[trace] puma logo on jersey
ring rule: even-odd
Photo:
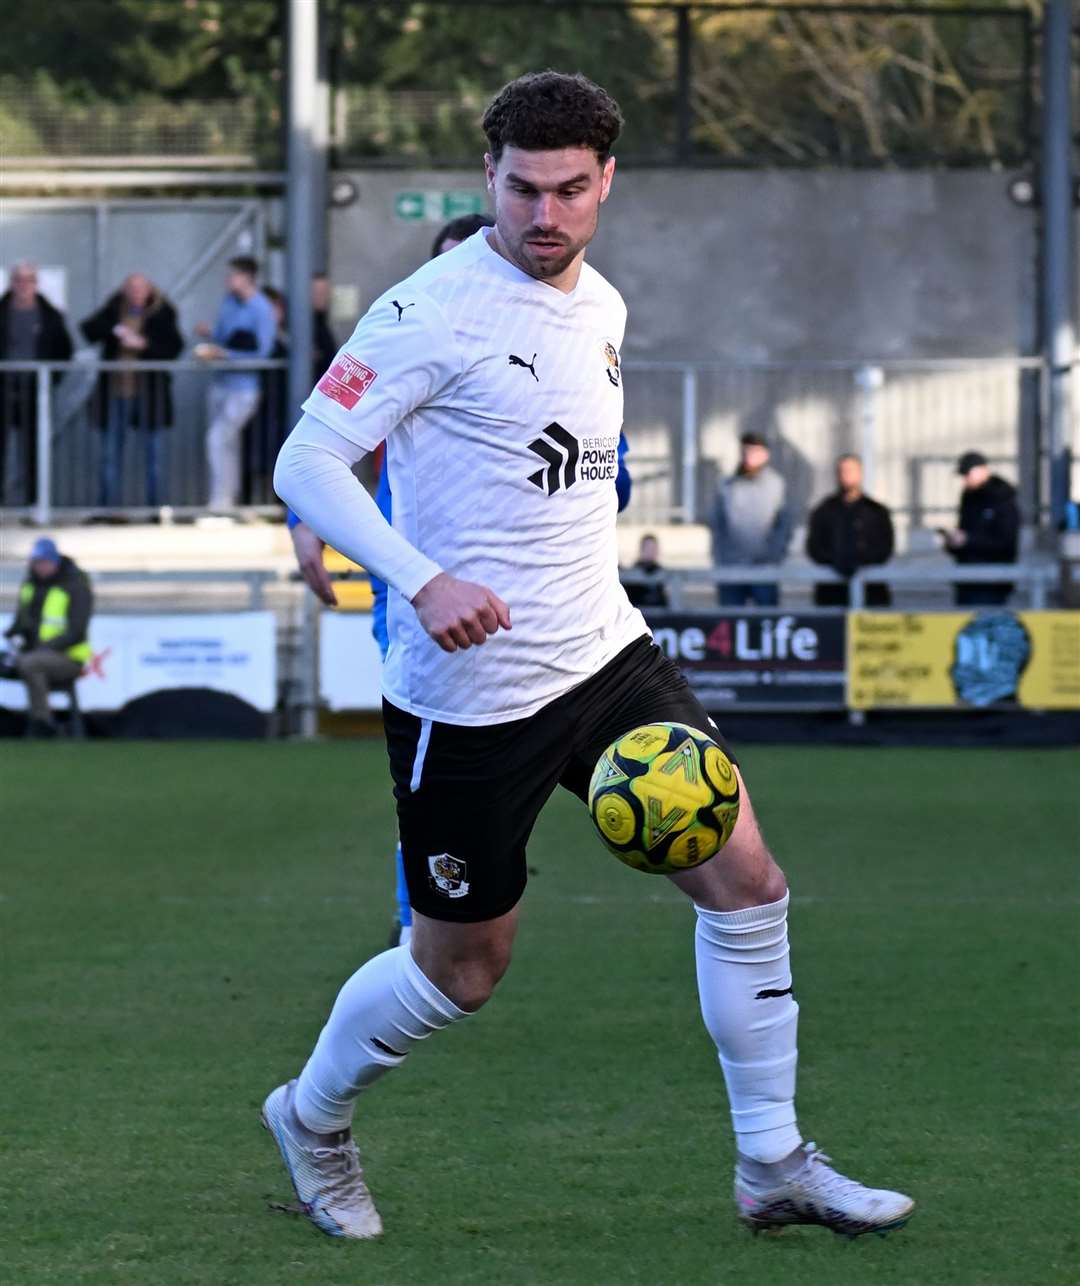
[[[391,303],[397,310],[398,315],[397,319],[399,323],[402,319],[403,314],[406,309],[416,306],[414,303],[409,303],[402,305],[396,300],[392,300]]]
[[[546,462],[548,467],[529,476],[529,482],[551,495],[561,488],[569,489],[577,479],[577,468],[579,457],[579,445],[577,440],[557,422],[552,422],[543,431],[543,435],[529,444],[528,448]]]
[[[509,365],[521,367],[530,371],[535,381],[539,382],[535,369],[536,353],[534,353],[533,358],[531,362],[527,362],[522,358],[512,354],[508,358]]]

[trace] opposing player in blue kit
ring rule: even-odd
[[[378,1237],[383,1225],[364,1180],[351,1128],[356,1101],[425,1039],[482,1008],[508,967],[527,876],[526,846],[538,813],[559,784],[584,800],[599,756],[618,738],[649,723],[682,723],[723,745],[714,725],[675,666],[658,649],[618,579],[615,478],[623,411],[621,350],[627,311],[617,291],[583,260],[612,184],[621,114],[609,95],[584,77],[546,72],[519,78],[503,88],[485,112],[485,173],[496,221],[376,299],[305,405],[305,414],[282,449],[274,479],[278,492],[323,540],[387,580],[388,648],[383,674],[384,719],[413,924],[412,941],[371,958],[344,984],[304,1069],[267,1096],[262,1111],[309,1219],[331,1236]],[[797,1018],[787,939],[788,884],[763,839],[742,779],[740,811],[727,846],[703,865],[668,876],[694,907],[698,994],[725,1079],[736,1143],[735,1212],[754,1230],[815,1223],[849,1235],[900,1227],[914,1208],[910,1197],[848,1180],[799,1131],[794,1104]],[[354,476],[354,466],[385,440],[393,493],[392,526]]]

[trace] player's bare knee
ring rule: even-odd
[[[505,951],[497,950],[481,954],[467,960],[456,961],[449,972],[446,994],[458,1008],[471,1013],[481,1008],[491,996],[509,966],[510,951],[508,946]]]
[[[441,992],[459,1008],[472,1013],[486,1003],[510,964],[512,941],[500,935],[456,943],[448,950],[446,943],[436,944],[414,938],[412,946],[414,958],[423,973]]]
[[[784,897],[788,890],[785,874],[775,861],[770,858],[767,868],[760,881],[761,904],[765,905],[779,901]]]

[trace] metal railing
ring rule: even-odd
[[[35,362],[0,361],[0,505],[47,525],[59,511],[74,520],[112,512],[134,517],[161,513],[198,514],[213,509],[281,512],[270,483],[278,449],[297,418],[285,409],[285,361],[209,361],[181,359],[173,361],[106,362],[102,361]],[[208,399],[212,388],[235,387],[236,376],[256,375],[258,394],[248,419],[221,436],[217,449],[208,429],[215,412]],[[224,465],[237,476],[236,494],[224,504],[209,491],[215,449],[218,471]]]
[[[904,530],[956,513],[955,458],[965,450],[977,448],[995,461],[1005,462],[1014,480],[1022,483],[1022,502],[1028,518],[1040,518],[1045,511],[1046,461],[1034,451],[1046,367],[1040,358],[728,363],[711,362],[641,361],[626,359],[626,424],[634,489],[627,518],[639,522],[710,522],[718,485],[737,465],[739,435],[748,429],[763,433],[774,443],[773,463],[786,478],[790,508],[804,515],[817,500],[834,489],[833,467],[837,455],[852,451],[863,457],[865,490],[888,505]]]
[[[846,579],[831,569],[802,562],[702,568],[666,569],[653,575],[629,568],[620,571],[622,584],[646,586],[662,585],[666,591],[669,610],[685,610],[691,591],[730,585],[776,585],[783,602],[783,591],[796,587],[803,590],[821,584],[849,585],[852,610],[866,608],[867,585],[945,590],[955,585],[999,585],[1004,582],[1012,584],[1033,611],[1045,609],[1051,601],[1052,592],[1061,582],[1062,570],[1057,560],[1033,558],[1014,563],[947,566],[938,561],[917,559],[902,560],[863,569]],[[776,612],[776,608],[755,609],[752,605],[738,610]]]
[[[719,482],[736,467],[740,432],[764,431],[774,443],[773,463],[787,480],[789,505],[800,516],[834,487],[833,464],[838,453],[853,451],[863,456],[865,489],[891,508],[901,532],[951,518],[958,503],[954,461],[963,450],[979,449],[1021,485],[1021,504],[1028,522],[1045,519],[1047,461],[1035,448],[1046,368],[1039,358],[1012,359],[729,363],[626,360],[626,426],[634,488],[626,519],[637,523],[710,522]],[[209,363],[186,359],[173,362],[0,363],[0,504],[45,524],[58,516],[77,521],[110,512],[145,518],[166,509],[178,516],[204,514],[210,506],[207,463],[208,387],[218,376],[257,373],[261,388],[259,405],[230,448],[238,453],[239,491],[233,503],[214,505],[214,511],[280,514],[271,481],[276,452],[298,416],[287,409],[284,361]],[[137,431],[109,423],[110,398],[125,377],[135,380]],[[162,395],[147,379],[170,380],[174,427],[166,429],[154,423],[165,410]],[[156,453],[157,495],[150,492]]]

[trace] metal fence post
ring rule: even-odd
[[[317,735],[318,671],[318,624],[319,610],[318,599],[304,586],[302,590],[300,664],[300,682],[299,686],[301,706],[299,731],[302,737],[309,739]]]
[[[36,497],[33,513],[35,522],[43,527],[51,521],[51,450],[52,440],[50,372],[45,366],[39,365],[35,370],[37,422],[36,426],[37,456]]]
[[[698,393],[697,370],[692,365],[683,368],[682,393],[682,447],[681,470],[682,508],[685,522],[690,523],[696,522],[697,500],[697,476],[699,459],[698,440]]]
[[[859,450],[863,466],[863,486],[867,493],[873,492],[875,483],[876,453],[880,424],[880,390],[884,383],[884,372],[880,366],[864,365],[856,369],[854,378],[858,396],[858,416]]]
[[[692,107],[691,88],[692,66],[692,34],[690,8],[680,6],[676,11],[676,164],[689,164],[692,148]]]

